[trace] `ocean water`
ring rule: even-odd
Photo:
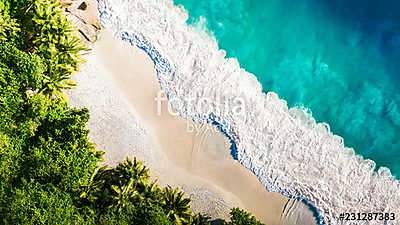
[[[389,168],[394,176],[400,178],[400,1],[396,0],[379,1],[375,0],[212,0],[203,1],[188,0],[174,0],[175,5],[181,5],[188,11],[189,17],[187,23],[201,29],[207,29],[209,33],[217,39],[219,48],[226,50],[227,57],[237,58],[241,67],[254,74],[261,83],[264,92],[273,91],[288,102],[289,107],[295,106],[307,109],[317,121],[328,123],[332,132],[343,137],[345,146],[354,148],[356,153],[375,161],[377,168],[384,166]]]

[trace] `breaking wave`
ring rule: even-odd
[[[255,76],[242,69],[235,58],[225,58],[225,52],[219,49],[216,40],[208,34],[186,24],[188,16],[183,8],[175,6],[172,0],[99,0],[99,8],[102,25],[113,32],[114,36],[126,40],[144,50],[154,61],[161,87],[169,97],[184,99],[204,97],[215,101],[233,103],[237,98],[246,99],[246,116],[240,115],[221,109],[201,114],[194,112],[189,104],[184,103],[183,107],[175,105],[182,117],[202,123],[211,122],[222,125],[222,130],[231,140],[234,157],[243,165],[254,173],[269,191],[279,192],[285,195],[299,198],[318,209],[319,223],[345,224],[338,220],[340,213],[351,212],[389,212],[400,216],[400,182],[392,176],[389,169],[382,167],[375,172],[375,163],[355,154],[353,149],[345,147],[342,138],[331,133],[328,124],[316,123],[312,116],[303,109],[287,107],[287,103],[272,92],[265,94]],[[364,221],[357,224],[400,224],[393,221]]]

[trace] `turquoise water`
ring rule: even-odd
[[[357,153],[376,162],[377,166],[387,166],[396,177],[400,178],[400,1],[388,0],[384,1],[372,0],[357,1],[353,0],[212,0],[205,1],[185,0],[174,0],[177,5],[182,4],[189,13],[188,23],[198,26],[206,25],[209,31],[216,37],[220,48],[226,50],[227,56],[237,58],[241,66],[255,75],[262,84],[264,91],[274,91],[282,98],[288,101],[289,106],[307,107],[318,122],[328,122],[332,132],[343,137],[346,146],[354,148]]]

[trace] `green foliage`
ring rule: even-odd
[[[73,34],[75,30],[71,25],[71,24],[62,13],[60,6],[58,1],[35,1],[32,11],[32,18],[33,24],[32,28],[27,30],[27,34],[32,37],[29,44],[32,44],[32,50],[43,58],[48,66],[48,67],[44,74],[45,76],[43,88],[41,91],[50,98],[54,97],[65,101],[66,97],[62,91],[64,89],[69,89],[75,86],[75,82],[69,80],[71,75],[75,71],[77,71],[79,66],[83,61],[81,57],[82,51],[86,49],[81,43],[78,37]]]
[[[117,224],[118,220],[122,224],[187,224],[204,225],[208,224],[207,219],[200,214],[192,215],[189,206],[191,199],[184,197],[184,192],[174,189],[168,186],[161,191],[156,181],[149,183],[150,177],[149,171],[140,160],[139,162],[135,157],[133,161],[128,158],[114,168],[104,167],[98,167],[87,181],[82,186],[80,195],[82,204],[81,208],[87,208],[96,215],[99,224]],[[130,221],[130,223],[124,223],[120,221]],[[150,221],[159,221],[156,223],[150,223]]]
[[[231,221],[227,223],[224,224],[229,225],[264,225],[253,216],[248,212],[245,211],[238,208],[233,208],[230,213],[231,217],[230,218]]]
[[[98,223],[99,224],[109,225],[114,224],[118,225],[131,224],[145,225],[149,224],[166,225],[173,225],[168,216],[164,212],[162,208],[156,205],[141,205],[134,207],[125,207],[122,211],[114,210],[109,210],[106,214],[101,216]]]
[[[40,101],[40,97],[26,100],[20,104],[26,113],[24,118],[13,115],[8,118],[15,119],[8,121],[12,129],[5,129],[0,135],[0,160],[1,164],[0,199],[0,213],[4,224],[70,224],[80,218],[78,209],[75,205],[74,199],[78,199],[77,192],[80,187],[80,181],[88,177],[98,161],[98,153],[94,152],[93,145],[88,142],[87,134],[88,132],[85,128],[85,124],[88,118],[87,110],[67,109],[66,105],[53,103],[45,107],[36,108],[38,103],[46,104],[48,101]]]
[[[189,210],[190,208],[189,204],[192,200],[189,198],[185,198],[184,195],[186,193],[179,191],[179,189],[178,188],[174,189],[172,187],[168,186],[168,187],[164,188],[163,193],[161,204],[163,208],[172,221],[174,221],[174,224],[181,225],[179,224],[184,224],[189,222],[192,215],[191,214]]]
[[[0,41],[10,40],[14,40],[17,36],[17,35],[20,30],[16,21],[16,20],[11,18],[8,11],[8,4],[2,0],[1,2],[0,0]]]
[[[210,225],[210,222],[208,222],[208,218],[199,213],[195,214],[195,215],[191,217],[189,224],[194,225]]]
[[[150,206],[154,205],[158,205],[162,200],[162,194],[160,189],[155,180],[153,183],[144,186],[144,189],[141,190],[140,194],[136,196],[135,202],[142,205],[150,205]]]
[[[7,67],[0,61],[0,133],[0,181],[9,182],[11,177],[18,171],[19,165],[18,163],[20,154],[22,154],[22,150],[21,146],[23,142],[19,138],[15,138],[14,135],[18,133],[18,121],[16,121],[17,116],[24,104],[23,95],[19,89],[20,83],[12,70]],[[4,191],[2,190],[0,194],[0,200]]]
[[[118,165],[115,170],[118,175],[118,179],[121,184],[133,182],[135,187],[136,186],[138,185],[142,187],[149,184],[150,177],[150,173],[148,169],[144,166],[142,161],[137,160],[136,156],[133,161],[128,158],[124,161],[119,164]]]
[[[74,109],[68,109],[65,104],[58,104],[52,103],[48,109],[48,113],[37,128],[34,136],[28,139],[25,154],[26,162],[25,171],[23,171],[24,177],[37,180],[35,182],[45,183],[50,182],[55,186],[71,192],[71,194],[75,193],[80,187],[79,181],[87,178],[94,169],[98,160],[98,156],[95,152],[94,146],[88,141],[88,132],[85,127],[85,125],[89,118],[87,109],[80,110]]]
[[[80,188],[81,181],[89,178],[91,172],[95,169],[101,153],[95,151],[94,146],[88,141],[88,130],[84,127],[89,118],[87,109],[78,110],[69,108],[66,103],[57,101],[49,102],[43,94],[34,92],[35,88],[40,88],[43,80],[43,73],[46,67],[40,57],[34,53],[24,52],[18,49],[15,40],[8,39],[7,41],[0,40],[0,176],[0,224],[72,224],[81,223],[88,218],[83,218],[81,211],[77,206],[76,201],[80,198],[77,194]]]
[[[132,162],[128,157],[125,161],[120,163],[116,168],[100,167],[96,169],[88,180],[81,185],[81,196],[84,206],[92,208],[101,213],[111,208],[120,211],[124,210],[127,206],[139,205],[143,203],[147,203],[158,202],[160,190],[157,185],[153,183],[150,186],[149,182],[150,176],[149,171],[143,164],[143,163],[135,158]]]
[[[169,220],[169,218],[164,212],[162,208],[156,205],[143,205],[142,207],[138,207],[134,212],[134,218],[135,224],[149,224],[166,225],[170,225],[174,224]]]
[[[11,188],[7,190],[9,193],[3,201],[8,204],[4,205],[2,201],[0,210],[3,224],[67,224],[78,223],[83,220],[80,216],[77,208],[73,203],[71,196],[62,190],[55,188],[51,184],[43,185],[32,181],[28,182],[24,180],[23,182],[24,188]]]
[[[45,66],[42,62],[39,56],[21,51],[14,46],[9,43],[10,42],[0,41],[0,61],[3,65],[2,68],[8,68],[12,70],[16,74],[18,74],[18,79],[21,85],[21,91],[25,90],[29,88],[33,89],[37,89],[41,88],[41,84],[43,80],[43,73]]]
[[[15,46],[27,52],[33,53],[41,58],[45,66],[43,72],[41,83],[41,87],[36,87],[50,100],[60,100],[65,101],[67,100],[63,90],[73,88],[77,84],[70,80],[72,73],[78,70],[78,68],[83,62],[82,55],[86,47],[82,44],[77,36],[74,32],[76,30],[66,18],[61,9],[58,1],[54,0],[33,0],[29,1],[13,0],[10,3],[10,13],[14,18],[10,20],[24,25],[20,27],[20,38],[16,41]],[[11,24],[9,22],[4,24]],[[0,31],[2,26],[0,24]]]
[[[19,170],[19,164],[15,163],[17,162],[22,150],[19,146],[11,144],[13,140],[3,133],[0,132],[0,189],[0,202],[2,201],[5,193],[5,189],[10,186],[10,182],[12,177],[14,173],[15,175]]]
[[[18,112],[22,104],[22,95],[19,90],[19,83],[16,78],[13,71],[0,62],[0,103],[0,118],[2,118],[0,121],[0,131],[5,132],[9,132],[17,127],[12,123],[13,118]]]

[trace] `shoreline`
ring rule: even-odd
[[[204,213],[215,219],[227,219],[230,207],[241,207],[250,211],[259,219],[268,224],[294,224],[309,219],[313,220],[312,214],[305,205],[296,201],[289,201],[293,206],[286,216],[282,219],[282,212],[289,199],[278,193],[269,193],[252,173],[233,159],[229,152],[229,140],[219,131],[207,124],[201,126],[193,124],[201,133],[187,131],[187,122],[180,117],[168,115],[156,116],[156,105],[154,98],[160,89],[153,63],[143,51],[122,41],[117,41],[104,31],[89,57],[88,64],[98,64],[102,67],[95,76],[88,78],[101,80],[102,76],[109,76],[103,85],[112,86],[120,92],[120,96],[116,95],[110,100],[103,100],[109,104],[117,98],[124,98],[124,107],[130,106],[137,124],[143,127],[144,133],[148,140],[151,146],[143,151],[136,149],[127,150],[123,143],[116,144],[130,137],[118,138],[116,133],[114,139],[105,141],[119,147],[98,145],[105,151],[104,157],[107,163],[114,164],[128,156],[135,156],[144,161],[150,168],[154,177],[158,178],[161,185],[172,184],[182,187],[193,200],[194,209]],[[82,93],[97,92],[95,83],[88,83],[88,81],[78,80],[77,90],[72,90],[70,96],[70,102],[76,106],[86,105],[93,114],[88,125],[91,131],[96,133],[91,135],[95,143],[105,143],[101,139],[102,121],[108,113],[100,112],[107,107],[100,97],[95,101]],[[83,71],[77,75],[75,79],[83,79],[88,72]],[[108,121],[114,119],[116,115],[109,115]],[[161,109],[167,111],[165,101]],[[128,115],[119,115],[123,121]],[[109,127],[111,133],[118,132]],[[107,91],[107,95],[114,95]],[[116,106],[109,106],[113,110]],[[130,128],[125,126],[126,132]],[[140,138],[140,134],[133,139]]]

